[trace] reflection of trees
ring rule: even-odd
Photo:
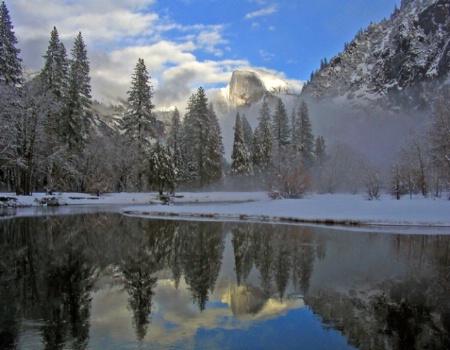
[[[73,250],[69,242],[67,250],[58,262],[49,264],[44,280],[46,292],[45,298],[47,306],[44,310],[44,318],[45,324],[42,330],[44,341],[47,349],[59,349],[64,348],[64,344],[69,342],[74,349],[85,349],[88,344],[90,321],[89,323],[90,293],[92,288],[94,268],[86,263],[87,259],[83,250]]]
[[[311,230],[308,228],[302,228],[302,234],[297,236],[292,247],[292,278],[294,286],[298,290],[302,290],[304,294],[308,293],[311,278],[315,259],[315,252],[313,244],[313,236]]]
[[[364,285],[358,289],[352,288],[347,291],[338,291],[331,289],[316,287],[314,295],[308,295],[305,300],[315,313],[321,316],[324,322],[343,332],[351,344],[357,347],[367,349],[450,349],[450,300],[448,296],[450,291],[450,237],[416,236],[401,235],[388,237],[397,263],[405,264],[409,269],[408,273],[403,273],[402,278],[386,279],[380,283],[373,281],[368,285]],[[371,240],[377,240],[376,236],[372,235]],[[410,274],[409,278],[403,275]]]
[[[255,254],[255,265],[260,273],[261,287],[268,296],[271,292],[272,282],[272,268],[274,261],[274,252],[273,231],[269,225],[260,225],[254,230]]]
[[[253,266],[254,261],[253,242],[252,244],[253,232],[253,225],[249,224],[241,224],[239,225],[233,225],[232,229],[232,241],[234,253],[235,263],[235,268],[237,281],[237,285],[240,286],[242,280],[246,280]]]
[[[185,270],[185,280],[191,292],[194,303],[196,303],[201,311],[205,309],[206,302],[208,301],[208,291],[213,292],[220,269],[224,246],[223,237],[223,227],[222,223],[203,223],[187,223],[183,226],[184,238],[186,242],[184,254]]]
[[[290,241],[287,235],[290,227],[286,226],[281,228],[282,234],[278,238],[276,242],[276,246],[274,266],[274,277],[278,293],[280,299],[283,299],[289,280],[290,275],[291,263],[291,256]]]
[[[60,349],[70,343],[70,347],[74,349],[83,349],[87,347],[89,332],[89,312],[90,300],[89,296],[92,286],[93,270],[85,253],[82,230],[80,225],[73,225],[73,219],[62,218],[47,221],[34,218],[24,218],[19,220],[2,222],[1,249],[8,254],[1,254],[0,266],[4,267],[8,277],[5,281],[2,274],[0,281],[4,281],[0,289],[1,299],[6,304],[5,313],[0,313],[0,322],[10,323],[7,327],[1,327],[4,340],[3,344],[7,344],[18,335],[13,335],[20,319],[34,318],[43,320],[44,324],[41,328],[41,332],[45,346],[49,349]],[[15,320],[8,320],[14,313]]]
[[[41,253],[42,261],[45,271],[41,276],[43,277],[42,284],[43,299],[47,305],[43,310],[43,317],[45,324],[42,328],[42,336],[47,349],[61,349],[69,345],[75,349],[86,349],[89,339],[90,295],[93,285],[95,270],[90,259],[87,254],[85,238],[92,233],[86,231],[84,225],[73,225],[73,218],[62,218],[54,225],[48,224],[41,239],[43,246]]]
[[[153,290],[156,286],[157,282],[157,278],[152,275],[158,270],[157,266],[152,257],[147,255],[143,249],[125,262],[123,268],[123,274],[125,281],[125,286],[129,296],[128,302],[133,315],[133,322],[138,340],[143,340],[146,334],[150,322],[149,319],[151,313]]]
[[[290,226],[245,223],[232,225],[232,243],[237,284],[230,294],[234,314],[243,316],[257,312],[268,298],[275,293],[283,299],[292,288],[305,294],[305,301],[325,322],[342,331],[356,347],[373,349],[392,348],[450,348],[448,331],[450,324],[450,237],[410,235],[390,236],[373,234],[368,241],[367,236],[325,233],[320,230]],[[131,218],[113,214],[93,214],[72,216],[41,218],[19,218],[0,222],[0,342],[13,349],[20,336],[21,320],[34,319],[44,320],[40,329],[44,346],[49,349],[83,349],[88,347],[90,295],[98,275],[120,270],[128,297],[128,304],[137,336],[141,341],[145,336],[151,320],[153,295],[158,277],[172,276],[176,285],[184,277],[193,301],[202,311],[215,287],[220,270],[224,244],[224,226],[220,223],[167,221]],[[375,281],[367,274],[362,273],[364,281],[361,285],[359,278],[351,279],[352,286],[345,285],[348,281],[339,281],[339,289],[323,288],[321,278],[314,279],[315,283],[311,285],[312,272],[330,270],[337,253],[346,254],[347,248],[353,244],[361,244],[365,247],[388,250],[399,267],[400,279]],[[248,283],[259,278],[259,286]],[[363,267],[369,261],[362,254]],[[316,264],[316,258],[323,260]]]
[[[33,304],[29,301],[36,299],[36,283],[34,275],[29,272],[34,271],[32,256],[34,254],[31,230],[27,230],[27,225],[19,224],[15,224],[11,221],[5,221],[3,224],[4,229],[0,235],[0,343],[6,348],[15,348],[19,334],[21,309],[29,307]],[[22,306],[22,299],[26,304]]]

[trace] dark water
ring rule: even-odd
[[[247,223],[189,222],[130,218],[112,212],[0,220],[0,349],[348,349],[450,349],[450,235],[405,235],[336,231],[320,228]]]

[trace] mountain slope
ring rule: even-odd
[[[332,100],[362,106],[376,106],[394,109],[417,109],[428,108],[433,95],[448,82],[450,67],[450,4],[448,0],[403,0],[400,9],[396,9],[389,19],[376,24],[372,24],[364,31],[360,31],[351,43],[345,45],[345,49],[317,72],[312,74],[311,81],[306,84],[302,92],[303,96],[313,97],[318,100]]]

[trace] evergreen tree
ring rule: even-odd
[[[187,111],[183,121],[182,128],[182,145],[181,150],[183,162],[184,166],[186,170],[186,181],[192,183],[198,182],[199,174],[198,169],[197,154],[199,151],[197,148],[198,139],[197,141],[194,136],[199,134],[199,130],[198,123],[196,123],[195,112],[195,103],[196,95],[192,94],[189,99],[187,103]]]
[[[47,121],[47,131],[49,135],[57,135],[59,138],[59,142],[64,140],[64,132],[61,127],[62,122],[64,118],[63,113],[63,106],[66,101],[68,90],[68,82],[69,64],[65,47],[59,39],[59,35],[55,26],[51,33],[49,44],[46,54],[44,57],[45,63],[40,75],[47,87],[52,92],[54,99],[54,108]]]
[[[12,86],[19,86],[22,82],[22,73],[21,60],[18,56],[21,50],[15,47],[18,43],[18,42],[13,31],[13,27],[9,13],[9,12],[4,1],[0,4],[0,83]]]
[[[273,116],[272,123],[273,132],[275,143],[275,147],[281,148],[285,146],[289,143],[290,133],[289,126],[289,122],[286,111],[283,101],[279,97],[275,112]]]
[[[242,175],[244,176],[252,174],[252,167],[248,151],[244,141],[243,132],[243,128],[240,117],[239,112],[237,112],[235,124],[234,129],[234,139],[232,153],[231,157],[232,161],[231,167],[232,171],[235,175]]]
[[[318,135],[315,140],[315,149],[314,151],[316,164],[320,166],[322,166],[324,162],[325,162],[327,158],[326,149],[325,139],[320,135]]]
[[[273,143],[273,136],[271,127],[270,122],[270,112],[267,97],[265,97],[260,111],[259,122],[259,132],[260,138],[259,142],[260,152],[260,161],[259,165],[262,170],[267,170],[270,164],[272,155]]]
[[[207,136],[206,149],[206,160],[205,164],[206,182],[207,184],[211,184],[220,181],[223,176],[223,168],[222,163],[224,151],[224,148],[222,140],[221,131],[220,125],[212,104],[210,102],[208,109],[208,118],[209,128]]]
[[[260,134],[259,127],[256,127],[253,136],[253,142],[252,146],[253,150],[252,157],[253,168],[255,172],[261,170],[262,160],[263,157],[261,143],[261,139]]]
[[[296,124],[296,132],[294,147],[294,152],[300,156],[301,160],[306,168],[312,167],[314,160],[314,136],[312,132],[311,121],[310,123],[308,107],[305,101],[303,101],[300,106],[298,110]]]
[[[243,135],[244,141],[248,151],[250,155],[251,154],[253,153],[253,132],[251,127],[245,115],[243,115],[242,118],[241,123],[242,121]]]
[[[189,179],[196,184],[200,186],[209,185],[219,180],[222,176],[222,163],[223,147],[220,127],[212,105],[208,106],[208,102],[203,88],[199,87],[196,94],[192,95],[188,102],[187,111],[183,125],[183,145],[185,160],[188,167]]]
[[[297,114],[295,110],[295,108],[293,108],[291,114],[291,137],[290,142],[291,140],[291,145],[295,145],[297,142],[297,131],[296,127],[297,121],[296,123],[297,118]]]
[[[63,43],[59,39],[59,35],[55,26],[51,33],[49,44],[46,54],[44,57],[45,60],[44,67],[41,72],[41,75],[49,88],[57,98],[62,98],[67,89],[69,66],[66,50]]]
[[[152,103],[153,92],[149,80],[149,76],[143,59],[139,58],[132,78],[132,84],[131,89],[128,93],[128,100],[129,108],[124,117],[124,126],[125,132],[133,140],[137,142],[139,148],[142,149],[144,144],[148,142],[149,137],[155,136],[154,128],[155,120],[153,113],[154,106]]]
[[[168,139],[167,141],[173,152],[181,147],[181,120],[179,112],[177,108],[174,108],[176,109],[172,112],[171,121],[171,128],[168,135]]]
[[[80,31],[75,40],[73,48],[71,52],[72,59],[70,64],[68,90],[66,105],[66,110],[63,131],[70,149],[78,148],[86,142],[89,124],[92,116],[90,111],[91,103],[91,96],[90,75],[89,77],[90,67],[87,55],[87,51]]]
[[[186,174],[185,163],[183,162],[182,151],[182,125],[180,115],[178,109],[176,109],[172,112],[171,123],[171,128],[168,137],[168,145],[170,148],[173,155],[173,160],[176,171],[176,182],[179,183],[186,181]]]
[[[165,147],[159,143],[159,141],[152,146],[151,150],[151,154],[149,158],[149,173],[148,179],[150,186],[158,187],[157,188],[161,196],[166,188],[173,192],[175,185],[176,175],[176,171],[171,152],[169,146]]]

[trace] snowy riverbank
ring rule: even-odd
[[[129,215],[156,217],[168,217],[258,221],[291,222],[314,224],[333,224],[355,226],[373,226],[432,227],[450,235],[450,201],[442,198],[426,198],[418,197],[411,199],[405,197],[398,201],[387,195],[383,196],[379,200],[368,201],[361,195],[337,194],[328,194],[324,195],[312,194],[303,199],[270,200],[264,192],[203,192],[199,193],[183,192],[174,197],[171,205],[163,205],[156,193],[120,193],[102,194],[98,197],[94,195],[78,193],[63,193],[54,195],[60,203],[70,206],[77,205],[114,205],[120,207],[119,211]],[[37,193],[32,196],[16,196],[10,193],[0,193],[0,197],[6,197],[15,198],[16,205],[25,206],[39,206],[43,198],[49,197],[42,193]],[[65,212],[71,212],[69,207]]]

